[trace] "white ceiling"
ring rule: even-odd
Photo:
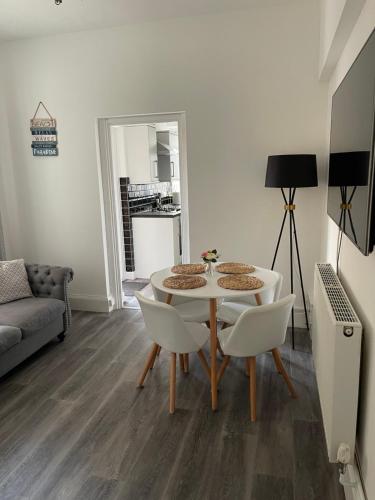
[[[55,0],[0,0],[0,40],[9,40],[52,35],[54,34],[118,26],[125,24],[178,17],[195,16],[220,12],[238,10],[257,5],[285,3],[289,0],[62,0],[62,4],[56,7]]]

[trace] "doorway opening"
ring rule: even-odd
[[[189,246],[185,112],[103,118],[98,119],[98,139],[102,188],[103,216],[105,228],[104,234],[107,265],[107,289],[113,308],[139,308],[134,292],[141,290],[147,296],[152,296],[150,277],[152,273],[163,268],[189,261]]]

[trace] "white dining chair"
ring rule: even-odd
[[[233,325],[244,311],[248,309],[258,307],[254,294],[249,296],[240,298],[226,299],[218,306],[217,315],[218,320],[223,322],[223,329],[228,325]],[[274,287],[267,290],[261,293],[261,298],[262,304],[269,304],[279,300],[283,279],[282,274],[274,272],[277,274],[277,280]]]
[[[210,324],[209,321],[210,317],[209,304],[208,300],[200,299],[196,299],[180,296],[173,294],[171,304],[176,309],[184,321],[189,322],[205,323],[209,328]],[[168,294],[156,288],[151,282],[154,298],[160,302],[166,303]],[[182,359],[179,360],[183,370],[187,373],[189,369],[189,356],[187,355]],[[157,354],[160,355],[160,347]],[[218,348],[220,351],[220,347],[218,344]]]
[[[205,323],[203,322],[209,323],[210,315],[209,304],[208,300],[200,299],[194,299],[177,295],[173,295],[171,305],[176,308],[176,309],[184,321],[190,322]],[[157,301],[165,303],[168,294],[158,289],[151,283],[154,296]]]
[[[246,309],[240,316],[235,325],[220,331],[218,335],[224,354],[224,358],[218,374],[218,384],[232,356],[246,358],[249,375],[250,417],[252,421],[256,421],[256,356],[267,351],[271,351],[278,371],[284,378],[292,397],[297,398],[296,393],[285,369],[282,362],[278,347],[284,344],[290,315],[296,296],[292,294],[274,303]]]
[[[141,307],[148,334],[154,342],[153,346],[139,380],[138,386],[143,387],[144,381],[155,360],[159,346],[171,353],[170,362],[170,396],[169,411],[172,415],[175,411],[176,387],[176,354],[181,356],[191,353],[197,353],[205,372],[210,380],[211,375],[209,366],[202,350],[203,345],[207,342],[210,332],[208,328],[200,323],[192,322],[184,322],[175,308],[170,305],[146,298],[140,292],[134,292],[137,298]]]

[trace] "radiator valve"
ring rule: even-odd
[[[352,326],[345,326],[343,329],[344,336],[347,337],[352,337],[354,332],[354,330]]]

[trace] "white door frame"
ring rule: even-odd
[[[117,218],[118,208],[120,204],[120,189],[113,172],[111,149],[110,127],[116,125],[126,125],[174,122],[178,122],[180,171],[181,201],[182,262],[190,262],[189,225],[188,193],[187,156],[186,131],[186,115],[184,111],[178,112],[129,115],[113,117],[101,117],[96,120],[96,135],[101,212],[107,295],[110,310],[122,308],[122,290],[120,261],[121,237]]]

